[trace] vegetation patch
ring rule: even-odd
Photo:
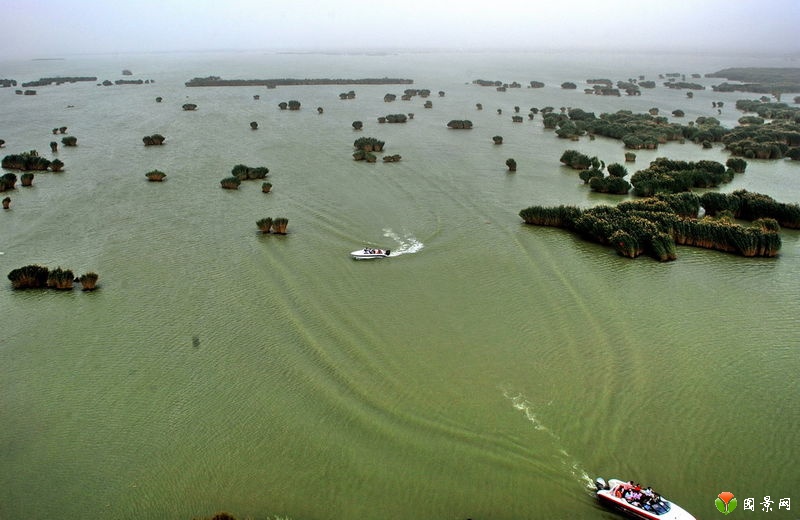
[[[745,116],[739,120],[740,124],[723,137],[722,141],[732,155],[758,159],[780,159],[786,157],[796,160],[800,159],[800,108],[790,106],[784,103],[774,103],[757,100],[738,100],[736,104],[736,108],[745,112],[758,114],[756,116]]]
[[[143,137],[142,140],[145,146],[154,146],[163,145],[165,138],[162,134],[154,134],[152,135]]]
[[[754,221],[760,219],[774,219],[780,226],[795,229],[800,229],[800,205],[776,202],[773,198],[763,194],[753,193],[746,190],[738,190],[728,194],[709,192],[703,194],[700,199],[701,204],[705,209],[707,215],[715,216],[727,213],[734,218]]]
[[[263,218],[257,221],[256,224],[260,232],[264,234],[272,233],[285,235],[287,233],[288,219],[281,217],[277,218]]]
[[[701,199],[692,193],[674,194],[662,194],[639,200],[623,202],[616,206],[601,205],[585,210],[572,206],[543,207],[534,206],[521,210],[519,214],[525,224],[557,227],[573,231],[588,240],[613,247],[620,255],[631,258],[646,254],[660,261],[669,261],[677,258],[676,245],[688,245],[738,254],[748,257],[775,257],[781,248],[780,228],[776,220],[769,218],[756,219],[750,227],[735,224],[729,217],[717,218],[708,216],[697,219]]]
[[[51,161],[45,158],[39,156],[37,150],[32,150],[29,152],[24,152],[20,154],[13,154],[5,156],[2,160],[2,168],[7,169],[27,171],[46,171],[51,165]]]
[[[94,290],[97,286],[98,275],[93,272],[89,272],[77,278],[75,278],[72,270],[59,267],[52,270],[44,266],[33,264],[12,270],[7,276],[11,282],[14,289],[26,289],[49,288],[60,290],[71,290],[75,282],[81,283],[83,291],[89,291]]]
[[[635,172],[631,179],[635,195],[645,197],[651,196],[659,193],[676,193],[689,191],[693,188],[703,188],[716,187],[733,179],[734,171],[722,164],[714,161],[703,160],[695,162],[670,160],[671,159],[661,157],[650,163],[650,167]]]
[[[447,123],[447,127],[451,129],[472,129],[473,123],[469,120],[452,120]]]
[[[709,78],[722,78],[742,83],[731,84],[726,82],[712,87],[714,91],[725,92],[739,91],[744,92],[777,94],[800,91],[800,68],[779,68],[745,67],[743,68],[728,68],[704,75]]]

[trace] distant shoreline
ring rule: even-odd
[[[413,79],[387,78],[337,79],[322,78],[316,79],[295,79],[291,78],[271,79],[250,79],[244,80],[240,79],[224,80],[217,76],[211,76],[203,78],[193,78],[192,80],[185,82],[185,86],[190,87],[223,86],[265,86],[269,88],[280,86],[313,85],[378,85],[413,84]]]

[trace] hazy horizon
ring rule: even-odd
[[[468,0],[456,3],[407,0],[401,3],[340,1],[334,4],[305,0],[275,5],[251,0],[232,0],[225,3],[183,0],[109,4],[91,0],[64,3],[51,0],[34,1],[7,7],[4,13],[6,22],[5,40],[0,52],[1,59],[46,59],[81,54],[228,51],[309,52],[422,52],[430,50],[466,51],[599,50],[636,53],[653,51],[785,56],[800,53],[800,44],[794,33],[800,18],[800,3],[795,0],[685,1],[648,5],[628,0],[603,1],[567,0],[556,2],[524,2],[498,0],[489,4]]]

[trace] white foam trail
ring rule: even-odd
[[[552,437],[557,438],[555,434],[545,427],[537,418],[532,405],[525,397],[520,394],[512,397],[504,390],[504,396],[511,401],[514,408],[523,412],[525,416],[533,425],[536,430],[548,432]]]
[[[391,248],[391,257],[399,256],[405,254],[411,254],[416,253],[423,249],[424,244],[418,240],[411,234],[405,234],[403,237],[388,228],[383,230],[384,232],[383,236],[393,240],[400,246],[395,248]]]
[[[543,424],[536,415],[533,404],[523,394],[518,394],[513,396],[504,390],[502,395],[511,401],[513,407],[523,413],[527,420],[531,422],[536,430],[546,432],[555,442],[563,465],[569,468],[570,473],[578,480],[585,484],[589,488],[594,489],[593,479],[588,474],[572,456],[560,445],[561,443],[559,436]]]

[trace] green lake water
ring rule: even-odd
[[[622,198],[595,194],[557,160],[570,147],[610,163],[624,161],[622,143],[606,139],[563,141],[541,126],[541,116],[512,124],[513,107],[575,107],[597,112],[683,109],[687,120],[713,115],[732,128],[740,116],[734,101],[756,95],[712,92],[719,79],[693,79],[709,87],[693,96],[661,86],[660,73],[709,73],[728,66],[792,66],[789,62],[730,56],[637,56],[556,54],[392,54],[383,56],[222,53],[67,57],[64,61],[2,62],[0,76],[28,81],[47,76],[93,76],[114,81],[125,67],[153,84],[100,87],[91,82],[37,88],[37,96],[16,96],[13,88],[0,90],[0,133],[6,154],[31,150],[66,163],[63,174],[36,173],[33,187],[11,191],[12,208],[0,214],[0,308],[4,316],[0,344],[0,518],[188,519],[224,510],[246,519],[428,519],[617,518],[596,504],[590,482],[597,476],[633,479],[652,486],[700,518],[713,517],[717,493],[800,500],[798,374],[800,295],[800,232],[783,229],[781,255],[772,259],[753,259],[680,246],[674,263],[627,259],[561,230],[524,226],[517,212],[530,205],[617,203]],[[187,88],[183,81],[213,74],[227,79],[404,77],[433,92],[430,110],[421,98],[399,101],[405,85]],[[722,192],[745,189],[793,203],[800,201],[800,162],[753,160]],[[97,292],[13,291],[4,274],[31,263],[100,273]],[[590,76],[624,80],[642,74],[659,85],[635,98],[589,96],[581,91]],[[673,143],[639,153],[631,174],[657,157],[726,162],[724,149]],[[261,181],[244,181],[237,191],[221,190],[218,182],[238,163],[269,167],[273,193],[261,194]],[[402,162],[369,164],[352,161],[352,142],[358,136],[377,136]],[[288,217],[288,235],[260,235],[254,222],[263,217]],[[546,88],[497,90],[471,84],[474,79],[546,83]],[[353,262],[347,253],[366,246],[393,249],[392,259]],[[64,125],[79,145],[50,153],[51,128]],[[377,124],[378,115],[415,113],[406,124]],[[141,137],[157,132],[167,137],[164,147],[143,147]],[[154,168],[168,173],[166,183],[148,183],[143,175]],[[472,131],[447,130],[450,119],[470,119]],[[279,101],[300,100],[299,112],[279,111]],[[504,166],[510,156],[519,164],[513,175]],[[574,92],[560,89],[564,80],[580,85]],[[338,94],[353,89],[357,98],[341,101]],[[770,517],[788,518],[797,513],[777,510]],[[180,109],[187,101],[199,105],[194,113]],[[385,93],[398,93],[398,101],[384,103]],[[352,131],[352,121],[363,120],[363,132]],[[711,102],[725,101],[721,115]]]

